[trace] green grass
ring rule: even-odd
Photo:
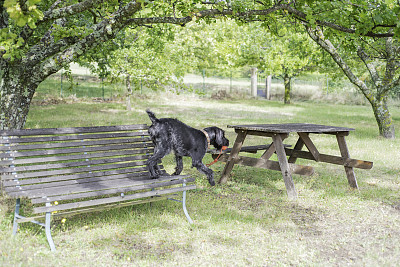
[[[224,128],[232,146],[235,136],[233,130],[225,126],[229,124],[305,122],[350,127],[357,129],[346,138],[352,158],[374,161],[374,167],[370,170],[355,170],[360,190],[352,190],[348,185],[343,167],[307,161],[298,161],[315,167],[315,173],[312,177],[293,176],[299,197],[297,201],[288,201],[281,174],[277,172],[240,166],[236,166],[227,185],[210,187],[205,177],[190,167],[190,160],[185,158],[184,173],[196,177],[197,189],[188,193],[188,210],[195,224],[188,225],[179,204],[172,202],[161,202],[86,214],[68,218],[64,224],[59,219],[53,222],[53,237],[58,250],[53,254],[49,250],[43,230],[35,225],[23,224],[17,236],[11,237],[13,203],[9,200],[0,196],[0,265],[5,266],[171,266],[266,266],[340,266],[344,265],[363,266],[395,266],[400,258],[400,166],[400,141],[380,139],[372,112],[368,106],[355,106],[297,103],[287,106],[280,103],[261,100],[245,100],[217,101],[184,95],[178,96],[163,94],[158,96],[148,95],[133,100],[133,110],[128,113],[122,103],[79,103],[39,106],[32,106],[26,126],[30,128],[49,127],[64,127],[150,123],[144,109],[150,108],[160,117],[175,117],[197,128],[213,125]],[[314,140],[321,153],[339,153],[334,136],[314,136]],[[396,130],[400,132],[400,111],[398,107],[391,107]],[[258,144],[271,141],[260,137],[253,137],[246,140],[246,145]],[[162,160],[170,173],[174,168],[173,155]],[[223,168],[223,163],[217,163],[211,167],[218,178]],[[293,143],[297,138],[292,134],[285,142]],[[212,157],[206,156],[204,162],[210,162]]]

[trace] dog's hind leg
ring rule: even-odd
[[[170,149],[164,147],[156,146],[154,150],[154,154],[147,160],[146,164],[148,168],[150,175],[151,178],[158,178],[159,176],[163,174],[158,165],[158,162],[161,161],[162,158],[170,152]]]
[[[201,161],[193,161],[192,164],[192,166],[197,168],[197,170],[205,174],[207,177],[210,185],[213,186],[215,185],[214,176],[213,171],[209,168],[204,165]]]
[[[182,156],[177,155],[176,153],[175,155],[176,165],[175,172],[171,175],[178,175],[182,172],[183,168],[183,163]]]

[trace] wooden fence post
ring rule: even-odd
[[[253,97],[257,97],[257,69],[258,68],[254,67],[252,68],[251,69],[251,94]]]

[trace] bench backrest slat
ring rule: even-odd
[[[150,141],[150,138],[143,139],[141,138],[131,138],[127,139],[105,139],[98,141],[84,141],[84,138],[79,141],[74,142],[56,143],[40,143],[33,145],[15,145],[12,147],[14,151],[28,150],[39,149],[62,148],[73,147],[94,146],[97,145],[116,144],[125,143],[134,143],[139,142]],[[0,146],[0,151],[7,151],[11,148],[4,146]]]
[[[137,124],[135,125],[130,125],[108,126],[82,127],[64,128],[51,128],[31,129],[9,130],[0,131],[0,136],[25,136],[46,135],[52,135],[71,134],[88,133],[111,132],[119,132],[135,130],[148,130],[148,126],[145,124]]]
[[[26,158],[11,160],[7,160],[1,161],[2,165],[0,166],[27,164],[32,163],[57,162],[65,161],[69,160],[82,159],[82,154],[75,154],[73,155],[65,155],[48,157],[32,158]],[[97,153],[86,154],[84,159],[91,159],[96,158],[107,157],[127,155],[131,155],[135,153],[139,154],[143,153],[144,154],[152,153],[154,149],[150,148],[145,149],[129,150],[118,151],[114,151]]]
[[[11,151],[4,153],[0,153],[0,158],[12,158],[27,157],[36,156],[57,155],[62,154],[81,153],[88,152],[103,151],[118,150],[134,148],[145,148],[153,145],[149,142],[142,141],[141,143],[133,143],[113,145],[99,146],[84,147],[72,148],[54,149],[42,150],[35,150],[19,152],[17,151]]]
[[[135,156],[116,157],[100,159],[93,159],[89,160],[84,158],[79,161],[75,161],[63,163],[47,164],[34,165],[26,166],[12,167],[8,167],[2,168],[2,172],[25,172],[32,171],[60,169],[85,166],[94,165],[107,164],[120,162],[133,161],[148,159],[150,155],[139,155]]]

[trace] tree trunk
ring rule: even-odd
[[[32,76],[27,73],[20,73],[13,68],[9,68],[5,70],[0,70],[0,130],[15,129],[21,129],[24,127],[34,93],[38,85],[28,81]]]
[[[395,139],[395,129],[393,124],[392,117],[390,113],[388,108],[387,101],[388,96],[386,96],[378,100],[374,101],[370,101],[373,110],[379,129],[379,134],[383,137],[389,139]]]
[[[369,86],[355,75],[340,55],[338,51],[330,41],[324,37],[322,30],[318,26],[314,31],[310,26],[305,26],[310,37],[326,51],[330,54],[332,58],[343,71],[348,78],[363,94],[370,103],[372,107],[376,121],[378,125],[380,136],[390,139],[395,139],[395,130],[390,112],[387,103],[388,96],[391,90],[400,83],[400,78],[394,79],[396,67],[395,60],[395,50],[392,45],[392,39],[388,38],[386,41],[386,53],[381,53],[387,56],[384,61],[386,69],[386,74],[383,80],[379,77],[376,67],[370,60],[370,58],[362,48],[358,48],[357,54],[364,63],[365,67],[369,71],[371,79],[374,85]],[[382,80],[385,82],[382,84]]]
[[[285,74],[284,77],[284,86],[285,90],[284,95],[284,104],[290,104],[291,92],[291,77],[289,75]]]
[[[126,78],[127,95],[126,98],[126,107],[128,111],[131,111],[132,110],[131,105],[132,87],[131,86],[130,75],[128,74]]]

